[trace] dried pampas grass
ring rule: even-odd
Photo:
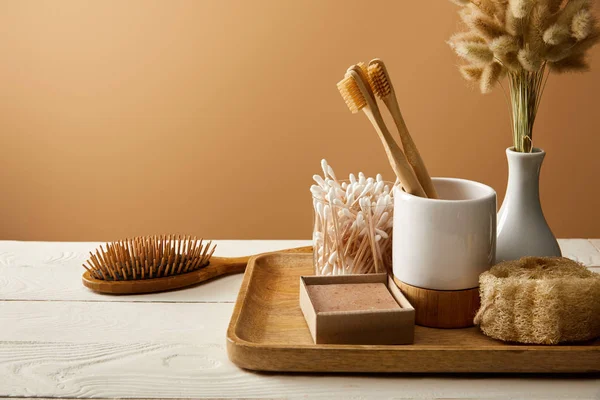
[[[562,10],[558,14],[558,18],[557,23],[562,25],[569,26],[575,15],[582,10],[589,10],[591,5],[591,0],[568,0]]]
[[[490,49],[497,55],[505,54],[513,52],[517,52],[519,49],[519,44],[513,36],[509,35],[503,35],[492,40],[489,44]]]
[[[600,30],[596,27],[594,27],[589,35],[585,39],[581,40],[576,43],[569,49],[571,54],[583,53],[587,52],[590,48],[594,46],[600,42]]]
[[[593,16],[588,9],[582,9],[574,15],[571,24],[571,30],[573,34],[573,37],[579,41],[584,39],[589,36],[592,31],[594,24]]]
[[[480,36],[476,33],[470,32],[460,32],[451,36],[448,43],[454,50],[458,43],[462,43],[466,42],[486,44],[486,40]]]
[[[550,11],[548,5],[543,2],[535,4],[530,18],[531,20],[529,26],[529,33],[534,32],[541,36],[545,29],[554,21],[555,17]]]
[[[563,0],[543,0],[545,1],[541,1],[548,9],[551,14],[554,14],[559,10]]]
[[[574,54],[557,62],[549,64],[550,70],[557,73],[578,72],[585,72],[589,70],[589,66],[586,61],[584,54]]]
[[[505,12],[505,28],[508,33],[515,37],[519,37],[523,35],[524,30],[525,26],[525,22],[522,18],[517,18],[510,10],[508,7]]]
[[[515,72],[523,68],[518,58],[517,52],[510,52],[505,54],[498,54],[498,58],[502,66],[509,72]]]
[[[592,0],[450,0],[460,7],[459,14],[468,31],[453,35],[448,42],[457,54],[466,61],[466,65],[460,66],[460,73],[466,80],[477,83],[482,93],[489,93],[505,74],[509,77],[511,97],[514,143],[516,151],[529,152],[532,148],[532,129],[548,73],[580,72],[589,69],[585,59],[585,52],[600,40],[598,24],[591,11]]]
[[[511,12],[516,18],[525,18],[533,8],[535,1],[533,0],[509,0],[508,4]]]
[[[460,42],[455,45],[455,50],[458,55],[468,61],[474,64],[484,65],[489,63],[493,61],[494,54],[489,48],[487,44],[484,44],[476,42]]]
[[[462,75],[465,79],[469,81],[476,82],[480,81],[482,76],[483,70],[483,68],[475,66],[469,65],[464,65],[459,68],[459,69]]]
[[[542,61],[535,52],[528,48],[522,48],[518,53],[518,59],[524,69],[530,72],[534,72],[540,69],[542,64]]]
[[[496,17],[496,13],[498,10],[496,2],[492,0],[481,0],[473,4],[480,10],[480,11],[488,16],[493,18]]]
[[[470,27],[472,31],[478,34],[482,37],[487,40],[492,40],[506,34],[505,28],[489,16],[482,13],[472,12],[465,16],[464,19],[465,23]]]
[[[480,81],[480,88],[482,93],[487,93],[491,92],[493,88],[498,82],[500,78],[503,71],[502,65],[497,62],[493,62],[485,67],[482,72],[482,75]]]
[[[544,32],[543,37],[544,42],[550,45],[559,45],[564,43],[570,38],[571,34],[569,27],[558,24],[553,24]]]

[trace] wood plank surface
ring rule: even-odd
[[[584,239],[563,239],[558,241],[564,257],[567,257],[582,263],[587,266],[600,266],[600,252],[593,244],[590,240]]]
[[[593,398],[599,393],[600,381],[597,377],[557,377],[535,376],[522,379],[517,376],[454,376],[400,375],[373,376],[365,375],[312,375],[262,374],[243,371],[228,361],[225,349],[225,332],[233,304],[165,304],[66,302],[52,316],[48,316],[49,308],[38,308],[62,303],[24,302],[15,301],[1,304],[0,312],[0,396],[89,397],[120,398],[124,397],[159,398],[205,397],[220,398],[388,398],[504,398],[508,397],[547,398]]]
[[[0,241],[0,300],[88,301],[191,302],[234,302],[240,287],[243,275],[226,276],[213,281],[177,291],[149,295],[109,296],[94,293],[81,285],[82,264],[87,258],[88,252],[95,249],[100,243],[28,242]],[[311,241],[303,240],[263,241],[217,241],[217,256],[234,257],[309,245]],[[598,268],[593,270],[600,271],[600,251],[593,245],[594,241],[583,239],[563,239],[559,241],[565,256]],[[600,248],[600,239],[595,242]]]
[[[588,239],[591,244],[599,251],[600,251],[600,239]]]
[[[191,289],[148,296],[100,296],[88,291],[80,284],[81,262],[98,243],[4,242],[0,243],[0,397],[10,397],[181,398],[365,398],[406,399],[461,398],[600,399],[600,379],[596,376],[529,376],[525,379],[519,376],[463,375],[442,376],[420,375],[326,375],[259,374],[243,371],[228,361],[225,349],[225,335],[233,305],[217,303],[235,301],[242,275],[215,280]],[[218,241],[218,256],[238,256],[306,245],[311,241]],[[599,241],[560,240],[565,255],[591,265],[600,265]]]
[[[25,242],[0,241],[0,300],[106,301],[173,302],[235,302],[243,274],[223,277],[182,290],[148,295],[110,296],[95,293],[81,285],[81,275],[85,271],[82,266],[91,251],[97,248],[102,243]],[[310,240],[251,241],[216,240],[217,248],[214,256],[235,257],[310,245]]]
[[[46,302],[12,301],[0,303],[0,340],[5,341],[90,343],[99,341],[111,343],[129,343],[150,342],[173,343],[224,343],[221,328],[226,326],[229,321],[233,305],[229,303],[111,303],[89,302]]]

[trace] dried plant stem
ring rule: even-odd
[[[532,152],[532,133],[533,127],[545,85],[546,76],[546,64],[544,63],[536,72],[530,72],[524,69],[509,72],[508,77],[510,88],[512,111],[513,133],[513,141],[515,150],[519,152]]]
[[[512,130],[514,124],[511,103],[511,101],[508,96],[506,89],[500,80],[498,83],[502,90],[503,95],[509,113],[510,119],[509,124]]]

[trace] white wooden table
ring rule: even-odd
[[[123,297],[98,295],[81,286],[82,263],[98,243],[68,243],[0,241],[0,397],[86,397],[107,398],[122,397],[159,398],[163,397],[270,398],[323,397],[328,398],[545,398],[600,398],[600,376],[458,376],[394,375],[390,376],[261,374],[240,370],[227,359],[225,333],[243,275],[225,277],[188,289],[166,293]],[[310,241],[218,241],[217,256],[237,256],[307,245]],[[571,239],[560,241],[565,255],[589,265],[600,265],[600,240]]]

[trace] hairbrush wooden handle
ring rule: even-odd
[[[188,273],[158,278],[122,281],[113,281],[101,280],[93,278],[88,270],[82,276],[83,285],[96,292],[106,294],[136,294],[153,293],[177,289],[200,283],[214,278],[220,276],[244,272],[247,264],[251,256],[230,258],[218,257],[212,257],[209,264],[205,267]],[[305,253],[312,252],[312,246],[308,246],[278,251],[285,253]]]

